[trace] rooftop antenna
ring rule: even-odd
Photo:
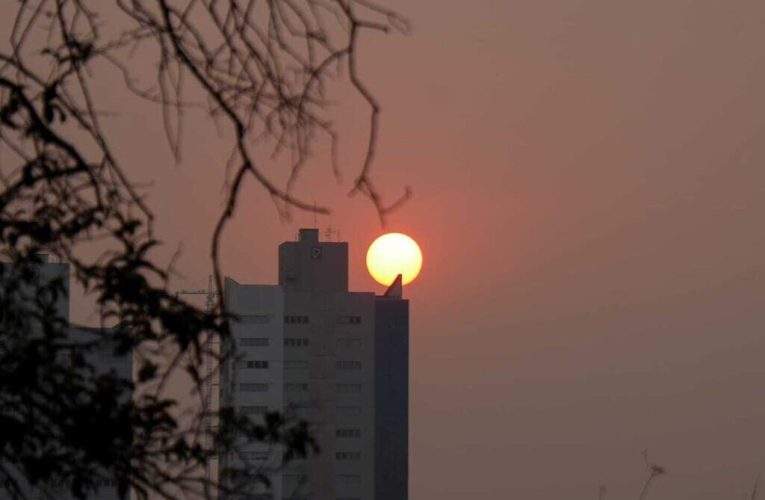
[[[332,241],[332,238],[333,234],[335,231],[333,230],[331,225],[330,225],[325,229],[324,234],[326,241]]]

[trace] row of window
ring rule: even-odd
[[[284,338],[284,346],[291,347],[307,347],[309,344],[309,338]]]
[[[341,324],[361,324],[362,320],[361,316],[342,316],[338,318],[338,323]]]
[[[238,367],[241,369],[269,369],[269,360],[243,360],[238,362]],[[336,369],[341,370],[359,370],[363,367],[361,361],[345,360],[338,360],[336,363]],[[289,360],[284,362],[285,369],[293,369],[308,368],[308,362],[303,360]]]
[[[239,499],[244,500],[273,500],[273,497],[268,493],[261,493],[259,494],[247,494],[243,496],[238,497]]]
[[[243,452],[239,452],[238,454],[241,459],[247,461],[263,461],[268,459],[271,453],[272,452],[266,451],[247,451]]]
[[[267,315],[238,315],[238,323],[243,324],[266,324],[270,322],[270,317]]]
[[[270,315],[265,315],[256,314],[254,315],[239,315],[237,321],[240,324],[266,324],[270,323]],[[308,315],[284,315],[284,324],[308,324],[310,321]],[[340,316],[336,319],[338,324],[362,324],[362,316],[349,315],[347,316]]]
[[[245,500],[274,500],[271,494],[249,494],[244,497],[239,497]],[[291,495],[282,497],[282,500],[310,500],[310,497],[303,495]],[[362,500],[358,497],[336,497],[336,500]]]
[[[289,410],[298,411],[314,408],[316,406],[310,402],[302,401],[304,402],[292,402],[288,403]]]
[[[284,479],[290,482],[295,483],[302,484],[306,482],[308,477],[302,474],[284,474]]]
[[[115,487],[118,485],[116,481],[112,479],[102,478],[104,479],[91,479],[88,484],[97,487]],[[71,487],[71,480],[53,480],[46,482],[46,486],[54,487],[59,488],[67,488],[67,489]],[[10,486],[10,482],[6,482],[3,486]]]
[[[263,405],[245,405],[240,407],[240,412],[244,415],[251,416],[256,415],[260,415],[264,414],[268,411],[268,407]]]
[[[361,476],[357,474],[343,474],[341,475],[336,475],[335,480],[336,478],[336,484],[360,484],[361,480]]]
[[[267,392],[269,389],[269,383],[239,383],[240,392]]]
[[[248,416],[264,415],[268,410],[268,406],[262,405],[244,405],[239,407],[241,414]],[[360,438],[361,434],[361,430],[357,428],[339,428],[335,430],[337,438]],[[341,406],[336,408],[337,416],[361,416],[361,407],[355,406]],[[291,410],[298,410],[307,409],[313,406],[309,403],[291,403],[289,406]]]
[[[270,383],[239,383],[240,392],[265,392],[269,391]],[[362,385],[360,384],[336,384],[336,392],[340,394],[356,394],[361,393]],[[308,384],[304,383],[287,383],[283,385],[286,392],[308,392]]]
[[[268,347],[270,344],[270,339],[266,337],[251,337],[247,338],[240,338],[239,343],[240,347]],[[336,346],[343,348],[360,348],[362,344],[362,339],[358,338],[338,338],[336,341]],[[309,345],[309,338],[284,338],[284,346],[305,347]]]
[[[359,406],[338,406],[336,409],[337,416],[353,417],[357,416],[361,416],[362,412],[362,408]]]
[[[266,347],[270,345],[270,339],[265,337],[256,337],[254,338],[244,338],[240,339],[239,344],[242,347]]]
[[[239,361],[238,364],[239,368],[250,369],[269,369],[269,361],[265,360],[247,360],[245,361]]]
[[[357,394],[361,392],[361,384],[336,384],[336,392],[339,394]]]
[[[244,405],[239,407],[240,411],[243,415],[251,416],[262,415],[268,411],[268,406],[262,405]],[[361,407],[357,406],[340,406],[335,409],[338,416],[361,416]],[[341,438],[359,438],[361,434],[361,429],[336,429],[336,437]],[[293,410],[298,410],[310,408],[313,406],[309,403],[292,403],[288,406]]]
[[[308,361],[302,360],[284,360],[284,368],[289,370],[298,369],[308,369]]]
[[[357,428],[344,429],[344,428],[335,429],[336,438],[341,439],[356,439],[361,437],[361,430]],[[265,413],[268,409],[266,406],[242,406],[240,409],[241,414],[248,416],[260,415]],[[257,451],[251,452],[239,452],[243,459],[254,460],[264,460],[268,458],[269,452]],[[351,460],[354,458],[346,458],[345,459]]]
[[[338,428],[335,432],[337,438],[360,438],[361,434],[361,430],[357,428],[352,428],[346,429],[342,428]]]
[[[300,393],[304,393],[308,392],[308,383],[285,383],[284,386],[285,392]]]
[[[337,338],[336,343],[337,347],[344,348],[360,348],[362,344],[362,339],[358,338]]]
[[[343,360],[337,360],[336,363],[336,369],[341,370],[360,370],[362,366],[361,361]]]
[[[309,322],[309,317],[307,316],[293,315],[289,316],[284,316],[284,323],[287,324],[308,324]]]

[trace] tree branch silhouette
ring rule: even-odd
[[[283,448],[287,459],[304,456],[317,449],[306,424],[272,412],[259,424],[227,407],[213,414],[201,410],[186,429],[175,414],[176,402],[144,387],[160,388],[174,370],[183,370],[191,376],[201,401],[206,375],[199,371],[203,358],[233,356],[222,286],[220,243],[229,220],[234,216],[244,181],[251,178],[272,198],[283,218],[293,209],[328,213],[328,208],[300,199],[293,189],[318,140],[330,141],[334,177],[341,178],[337,157],[339,136],[332,119],[327,96],[329,86],[343,75],[369,108],[369,131],[363,159],[351,191],[368,197],[384,225],[386,216],[410,196],[408,187],[400,199],[385,205],[372,177],[382,109],[358,69],[359,41],[364,32],[408,32],[408,22],[396,13],[366,0],[119,0],[113,3],[78,0],[26,0],[17,4],[7,48],[0,49],[0,212],[0,254],[12,264],[0,268],[0,487],[16,498],[26,498],[30,486],[53,499],[62,483],[79,499],[91,494],[106,480],[114,483],[123,497],[132,489],[141,499],[153,495],[175,499],[180,491],[212,496],[222,488],[236,492],[267,481],[267,475],[233,467],[225,473],[236,480],[216,484],[198,472],[218,455],[234,449],[241,436]],[[209,312],[181,299],[169,289],[170,272],[157,262],[153,212],[112,144],[92,88],[104,67],[116,69],[129,93],[160,108],[167,144],[177,160],[182,157],[185,109],[202,109],[232,132],[230,164],[235,168],[209,247],[218,300]],[[95,371],[87,355],[102,347],[103,339],[87,344],[68,343],[67,328],[53,306],[65,291],[61,282],[41,283],[34,273],[42,251],[70,264],[74,279],[98,305],[101,323],[114,325],[115,354],[140,353],[137,380],[124,380]],[[254,153],[264,150],[292,155],[288,182],[283,187],[262,168]],[[139,50],[153,58],[153,84],[143,84],[129,56]],[[169,363],[158,362],[162,345],[174,345],[178,355]],[[210,334],[220,339],[225,348],[221,354],[210,347]],[[221,425],[211,434],[205,422],[214,416]]]

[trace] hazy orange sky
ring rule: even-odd
[[[599,484],[608,487],[608,498],[637,498],[646,476],[641,451],[670,471],[653,485],[651,500],[745,498],[758,474],[765,472],[765,223],[765,5],[762,1],[676,0],[629,2],[606,0],[494,1],[400,0],[385,2],[408,16],[415,28],[410,36],[370,36],[363,45],[361,71],[383,105],[381,140],[375,169],[381,189],[392,199],[410,184],[415,198],[390,218],[388,229],[408,233],[418,241],[426,258],[421,276],[404,291],[411,300],[411,374],[410,497],[417,500],[597,498]],[[178,287],[204,287],[209,269],[209,237],[222,205],[224,143],[203,115],[187,115],[183,160],[176,166],[163,137],[159,111],[145,104],[122,105],[122,95],[111,94],[109,122],[114,145],[135,179],[154,183],[149,195],[166,259],[180,247]],[[346,198],[366,132],[365,111],[358,97],[351,97],[337,110],[342,122],[344,185],[335,185],[322,152],[298,185],[298,195],[333,207],[333,216],[318,218],[322,229],[330,223],[351,245],[351,288],[383,291],[364,271],[365,248],[381,231],[372,206],[361,197]],[[265,192],[251,182],[225,240],[225,272],[242,283],[275,282],[277,245],[314,220],[312,214],[296,214],[292,223],[282,223]],[[107,98],[117,78],[105,73],[100,93]]]

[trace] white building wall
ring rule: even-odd
[[[374,295],[370,293],[304,292],[286,292],[285,297],[285,315],[288,321],[299,320],[285,324],[285,364],[285,399],[287,411],[297,409],[297,415],[309,421],[322,452],[303,463],[292,465],[284,482],[284,498],[327,500],[339,498],[372,499],[374,466],[374,341]],[[339,429],[343,437],[336,436]]]
[[[239,412],[247,414],[257,422],[263,411],[282,410],[284,404],[283,393],[284,379],[283,375],[284,347],[284,296],[280,286],[256,285],[242,285],[227,277],[225,284],[225,298],[229,311],[237,317],[231,324],[231,331],[235,344],[235,356],[224,368],[221,379],[221,386],[224,404],[230,404]],[[227,458],[232,463],[245,464],[254,471],[267,473],[271,476],[273,498],[278,499],[282,497],[281,484],[281,472],[278,466],[281,460],[280,450],[272,449],[261,443],[243,443],[238,444],[236,454]]]

